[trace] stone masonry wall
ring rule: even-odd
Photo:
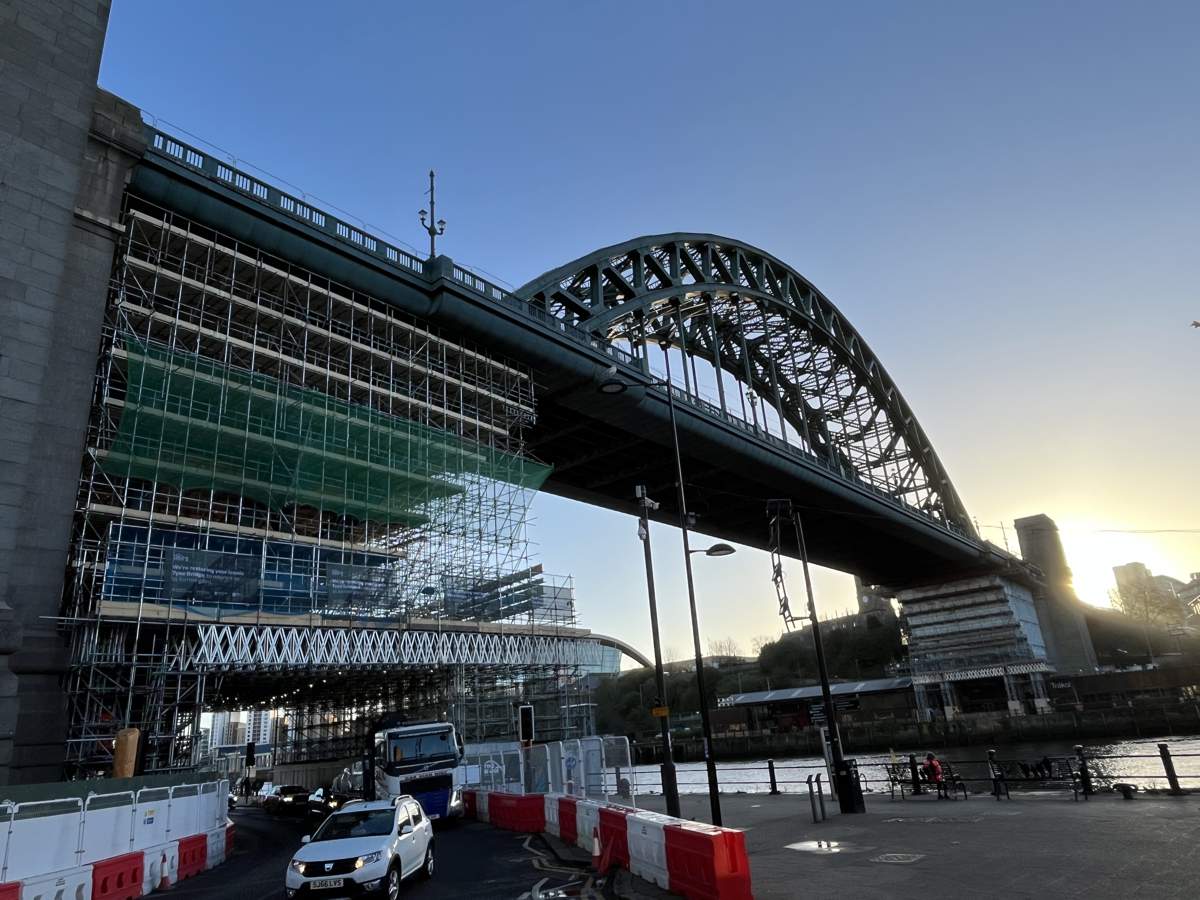
[[[16,680],[16,719],[0,695],[0,784],[58,779],[66,730],[66,712],[61,683],[68,653],[52,618],[59,614],[78,479],[123,186],[144,142],[137,110],[95,86],[109,12],[109,0],[6,0],[0,4],[0,605],[10,606],[20,633],[8,662]],[[11,766],[4,770],[4,735],[12,735]]]

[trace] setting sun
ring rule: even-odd
[[[1137,533],[1133,531],[1117,531],[1112,524],[1081,520],[1067,520],[1060,523],[1060,534],[1077,593],[1081,600],[1097,606],[1111,606],[1109,591],[1116,587],[1112,567],[1135,561],[1144,563],[1153,573],[1169,575],[1185,581],[1190,572],[1200,567],[1200,535],[1173,533]]]

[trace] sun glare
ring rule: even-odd
[[[1098,606],[1111,606],[1109,591],[1116,587],[1112,567],[1131,562],[1142,562],[1156,574],[1180,575],[1174,571],[1177,566],[1162,550],[1154,535],[1106,532],[1103,525],[1095,522],[1067,522],[1059,524],[1062,541],[1068,564],[1072,571],[1075,590],[1082,601]]]

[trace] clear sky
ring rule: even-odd
[[[883,361],[920,419],[985,536],[1002,544],[999,522],[1042,511],[1058,520],[1082,598],[1104,605],[1113,565],[1137,559],[1176,578],[1200,569],[1200,330],[1187,327],[1200,311],[1200,3],[621,3],[165,2],[115,0],[100,82],[143,109],[413,245],[424,246],[416,219],[430,166],[439,171],[439,212],[450,222],[440,250],[515,285],[593,249],[637,235],[679,230],[716,232],[748,241],[791,263],[841,307]],[[586,624],[648,648],[644,579],[634,520],[543,495],[534,504],[533,535],[548,571],[574,574]],[[701,621],[706,637],[750,639],[779,632],[767,557],[744,549],[732,558],[699,560]],[[682,656],[689,645],[677,531],[655,526],[666,645]],[[848,577],[823,572],[817,583],[821,609],[830,613],[853,604]],[[1194,529],[1189,533],[1123,534],[1104,530]]]

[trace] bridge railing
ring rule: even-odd
[[[359,225],[346,221],[318,208],[304,195],[297,196],[284,192],[249,173],[196,148],[147,123],[146,127],[149,151],[203,174],[232,190],[261,202],[276,211],[376,259],[385,264],[411,273],[424,274],[425,262],[412,253],[369,233]]]
[[[289,194],[152,126],[146,125],[150,151],[175,163],[199,172],[233,190],[398,270],[425,276],[427,264],[415,255],[313,205],[307,197]],[[879,486],[817,454],[770,433],[738,416],[672,385],[672,393],[677,400],[718,420],[748,433],[755,439],[811,464],[817,464],[834,475],[876,495],[893,505],[917,515],[953,533],[968,536],[965,530],[928,512],[909,505]],[[457,282],[493,302],[498,303],[620,363],[643,372],[642,365],[634,355],[535,306],[465,268],[455,264],[452,275]]]

